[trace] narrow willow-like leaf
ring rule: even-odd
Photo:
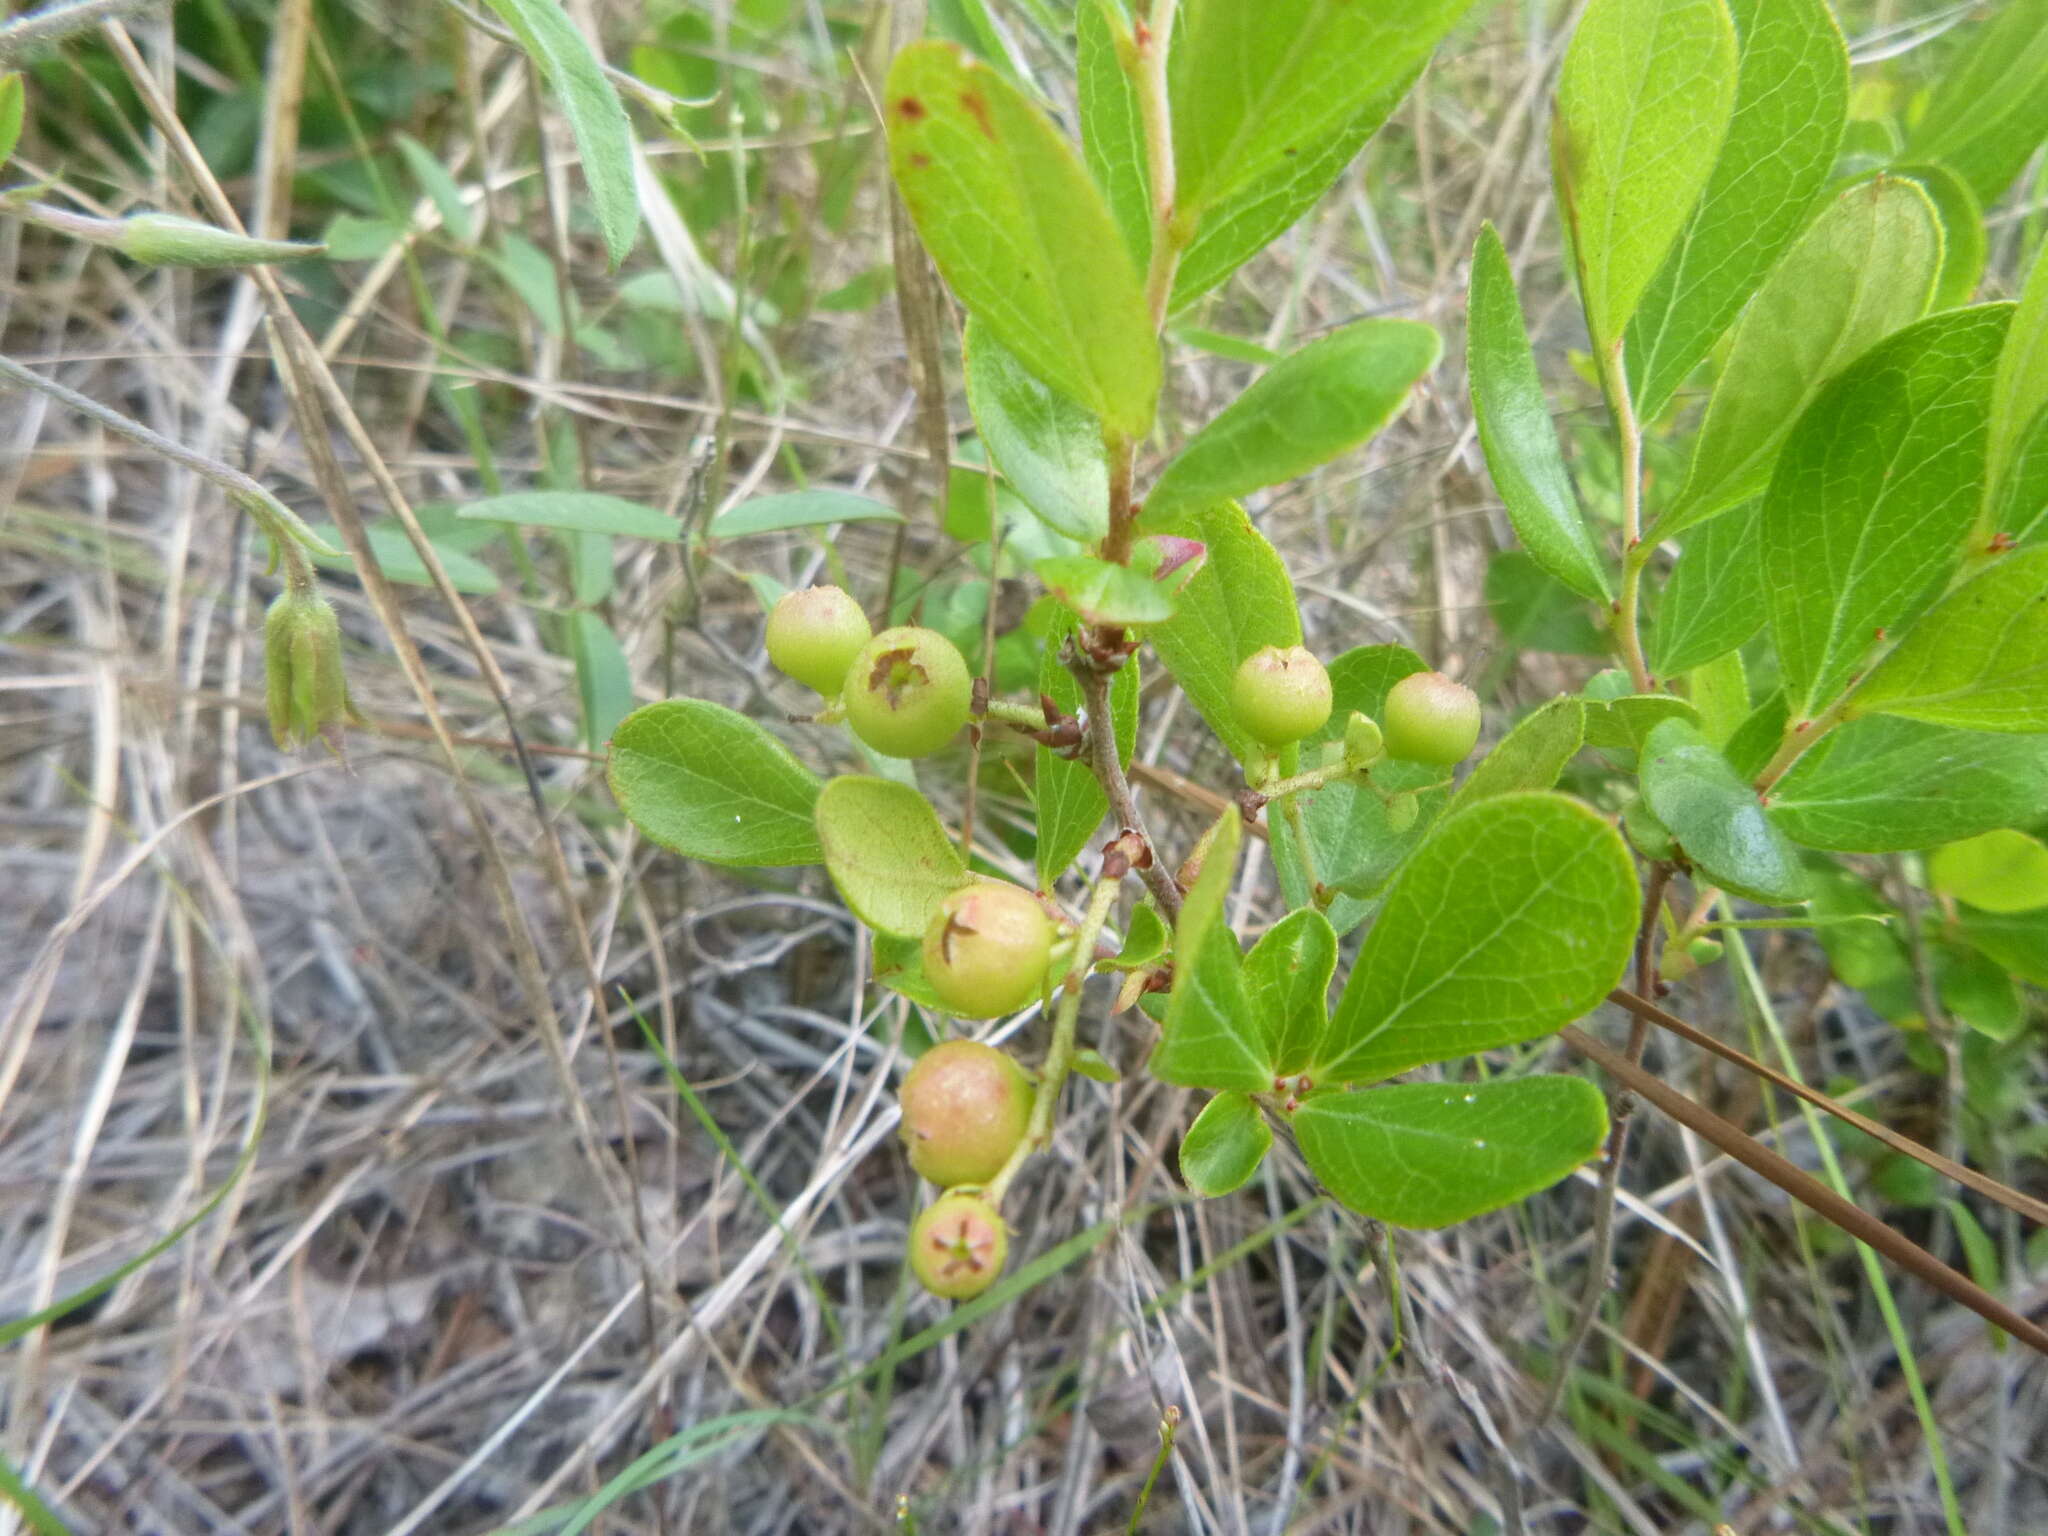
[[[1478,763],[1452,797],[1448,809],[1455,811],[1500,794],[1553,788],[1566,765],[1585,742],[1586,707],[1580,698],[1567,695],[1552,699],[1523,719]]]
[[[598,614],[580,609],[570,617],[571,654],[575,666],[587,745],[600,750],[633,706],[634,698],[630,664],[615,633]]]
[[[1879,177],[1849,187],[1826,206],[1766,281],[1735,327],[1724,367],[1702,422],[1685,486],[1657,530],[1668,535],[1728,509],[1764,489],[1780,448],[1802,414],[1827,383],[1869,348],[1926,312],[1940,270],[1942,241],[1938,215],[1923,190],[1910,180]]]
[[[1821,740],[1773,787],[1769,815],[1790,838],[1806,847],[1841,852],[1876,853],[1923,849],[2033,819],[2048,802],[2048,736],[2002,735],[1954,729],[1903,719],[1876,716],[1842,725]]]
[[[1337,936],[1326,916],[1311,906],[1292,913],[1261,936],[1244,963],[1249,1004],[1270,1022],[1274,1036],[1276,1074],[1284,1076],[1296,1075],[1315,1060],[1328,1019],[1328,992],[1337,958]]]
[[[1250,1006],[1238,943],[1223,909],[1234,876],[1241,839],[1241,818],[1232,810],[1219,820],[1200,873],[1185,901],[1174,932],[1174,979],[1161,1038],[1150,1059],[1149,1070],[1163,1080],[1184,1086],[1253,1093],[1273,1091],[1273,1038],[1269,1026]]]
[[[1538,565],[1583,597],[1605,600],[1612,595],[1608,572],[1579,507],[1540,378],[1506,252],[1491,223],[1483,225],[1473,257],[1468,306],[1468,369],[1478,434],[1491,476],[1521,543]]]
[[[1597,1155],[1607,1133],[1606,1101],[1591,1083],[1569,1076],[1542,1076],[1472,1084],[1417,1083],[1312,1097],[1294,1115],[1295,1134],[1311,1171],[1345,1206],[1402,1228],[1442,1228],[1545,1189]]]
[[[1182,13],[1185,36],[1169,63],[1179,210],[1194,216],[1249,186],[1286,173],[1290,161],[1325,143],[1398,82],[1411,77],[1472,0],[1266,0],[1251,6],[1240,0],[1187,0]]]
[[[970,320],[965,333],[964,358],[969,403],[991,458],[1027,506],[1054,530],[1086,544],[1100,539],[1108,529],[1108,470],[1100,423],[1081,405],[1043,385],[979,320]]]
[[[1241,762],[1254,761],[1264,750],[1238,725],[1230,697],[1236,667],[1261,646],[1301,643],[1300,613],[1286,564],[1238,506],[1230,505],[1166,519],[1156,532],[1187,536],[1207,546],[1206,564],[1182,591],[1172,619],[1149,630],[1147,638],[1162,662],[1227,749]]]
[[[1318,1084],[1377,1080],[1425,1063],[1539,1037],[1594,1008],[1623,975],[1638,915],[1638,887],[1630,855],[1612,825],[1580,802],[1551,793],[1517,793],[1487,799],[1444,819],[1406,864],[1368,935],[1330,1024],[1322,1063],[1311,1073]]]
[[[612,793],[629,820],[654,842],[689,857],[729,866],[778,866],[817,863],[822,857],[812,815],[821,789],[817,778],[757,724],[730,710],[701,700],[672,700],[646,706],[626,717],[612,733],[606,768]]]
[[[1654,727],[1643,744],[1640,772],[1641,788],[1651,810],[1678,841],[1692,865],[1705,878],[1726,889],[1759,901],[1783,904],[1802,900],[1809,886],[1797,852],[1765,812],[1751,788],[1696,726],[1675,718]]]
[[[1180,1171],[1189,1188],[1198,1195],[1213,1198],[1232,1193],[1251,1179],[1273,1142],[1273,1132],[1259,1106],[1245,1093],[1221,1093],[1212,1098],[1185,1133],[1179,1149]]]
[[[1621,340],[1638,303],[1691,215],[1727,133],[1738,81],[1735,27],[1724,0],[1591,0],[1572,39],[1559,82],[1553,153],[1559,200],[1572,229],[1584,308],[1596,348],[1604,349]]]
[[[893,174],[925,244],[960,301],[1034,374],[1128,436],[1140,436],[1150,428],[1160,381],[1159,351],[1134,264],[1114,219],[1072,147],[1037,107],[1002,76],[946,43],[924,42],[901,51],[887,78],[884,108]]]
[[[1368,439],[1389,421],[1441,355],[1441,339],[1432,327],[1404,320],[1364,320],[1345,327],[1281,359],[1192,438],[1158,478],[1145,502],[1144,527],[1182,510],[1236,499],[1260,488],[1296,478]]]
[[[1755,556],[1759,508],[1754,505],[1688,531],[1681,554],[1658,600],[1650,647],[1653,667],[1660,677],[1692,670],[1745,644],[1766,623],[1767,611],[1763,568]]]
[[[1906,149],[1910,157],[1944,163],[1964,177],[1983,205],[1998,200],[2048,133],[2048,0],[2011,0],[1978,26],[1964,54],[1941,79],[1910,135]]]
[[[884,779],[847,775],[829,781],[818,796],[815,811],[817,837],[832,882],[855,915],[878,932],[902,939],[921,939],[944,896],[971,880],[955,843],[924,796],[912,786]]]
[[[1852,696],[1850,707],[1855,714],[1882,713],[1978,731],[2048,732],[2048,547],[2037,547],[2008,555],[1951,593],[1922,617]]]
[[[591,47],[555,0],[486,0],[539,68],[570,123],[594,213],[614,268],[631,249],[637,233],[639,214],[634,168],[632,128],[620,99]]]
[[[553,528],[560,530],[672,541],[679,537],[682,524],[657,509],[599,492],[530,491],[487,497],[461,506],[455,514],[459,519]]]
[[[708,531],[713,538],[729,538],[808,527],[823,527],[841,523],[904,521],[896,506],[851,492],[827,487],[750,498],[724,511],[711,521]]]
[[[1657,417],[1802,229],[1831,171],[1843,131],[1848,95],[1848,52],[1826,0],[1728,0],[1738,34],[1738,79],[1728,131],[1698,205],[1646,292],[1629,328],[1626,355],[1638,413],[1644,420]]]
[[[1932,603],[1955,568],[1981,501],[1988,394],[2012,306],[1994,305],[1947,312],[1917,323],[1866,354],[1825,387],[1788,439],[1763,503],[1759,554],[1764,564],[1770,624],[1793,717],[1810,718],[1841,691],[1887,634],[1903,629]]]

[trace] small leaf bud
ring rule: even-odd
[[[1347,722],[1343,747],[1345,764],[1354,771],[1366,771],[1384,759],[1386,752],[1383,735],[1377,722],[1361,711],[1353,711]]]
[[[204,267],[243,266],[299,259],[320,255],[326,247],[317,243],[264,240],[162,212],[144,212],[122,219],[111,245],[129,258],[152,266]]]

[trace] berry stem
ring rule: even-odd
[[[984,1188],[983,1196],[999,1210],[1012,1180],[1034,1151],[1048,1143],[1057,1102],[1075,1057],[1078,1016],[1085,982],[1093,962],[1095,948],[1121,886],[1120,878],[1102,877],[1096,882],[1076,938],[1072,961],[1054,1020],[1053,1038],[1040,1072],[1040,1081],[1026,1132],[999,1172]]]
[[[1819,715],[1807,720],[1788,720],[1783,738],[1775,754],[1756,777],[1754,787],[1760,796],[1765,795],[1813,745],[1846,718],[1849,695],[1845,695]]]

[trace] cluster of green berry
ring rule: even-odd
[[[874,633],[863,610],[844,589],[827,585],[787,593],[772,609],[765,634],[769,659],[779,670],[823,695],[862,741],[878,753],[903,759],[929,755],[948,743],[969,718],[973,678],[957,646],[936,631],[916,626],[896,626]]]
[[[1471,690],[1438,672],[1420,672],[1401,679],[1389,690],[1380,722],[1356,712],[1346,726],[1345,753],[1353,768],[1364,767],[1381,756],[1447,767],[1460,763],[1475,747],[1481,724],[1481,703]],[[1321,730],[1333,708],[1333,690],[1327,671],[1309,650],[1298,646],[1266,646],[1245,659],[1233,678],[1232,702],[1238,722],[1261,745],[1274,752]]]
[[[918,1059],[901,1089],[901,1134],[914,1170],[944,1191],[911,1227],[908,1261],[920,1282],[937,1296],[962,1300],[987,1290],[1004,1268],[1008,1235],[999,1210],[1010,1168],[1031,1135],[1038,1088],[1017,1061],[987,1044],[963,1039],[940,1043]],[[768,657],[777,668],[827,698],[821,719],[841,719],[874,751],[897,757],[927,756],[947,744],[970,718],[974,681],[958,648],[932,629],[900,625],[875,633],[860,606],[836,585],[785,594],[769,614]],[[957,1017],[987,1020],[1015,1012],[1046,996],[1062,928],[1035,894],[1003,881],[980,878],[950,893],[938,906],[921,944],[924,977],[935,997]],[[1405,677],[1388,692],[1381,722],[1355,712],[1323,775],[1364,772],[1384,756],[1449,767],[1471,753],[1480,729],[1480,703],[1471,691],[1436,672]],[[1267,647],[1246,658],[1233,679],[1233,706],[1243,729],[1272,754],[1324,728],[1333,708],[1333,685],[1323,666],[1305,647]],[[1280,792],[1270,772],[1262,782]]]
[[[1026,1072],[1005,1053],[973,1040],[939,1043],[919,1058],[901,1089],[901,1132],[913,1169],[945,1191],[917,1220],[910,1235],[909,1261],[920,1282],[941,1298],[962,1299],[981,1293],[1002,1272],[1008,1235],[995,1201],[982,1192],[1013,1158],[1028,1132],[1036,1092]],[[874,634],[860,606],[839,587],[821,586],[786,594],[771,612],[766,633],[769,658],[780,670],[824,695],[858,737],[877,752],[902,758],[926,755],[943,747],[969,718],[973,681],[963,657],[949,639],[929,629],[899,625]],[[1004,881],[978,880],[948,895],[934,914],[921,946],[924,976],[934,995],[957,1017],[984,1020],[1012,1013],[1042,998],[1052,965],[1056,926],[1036,896]]]

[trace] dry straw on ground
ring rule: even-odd
[[[1532,1529],[1707,1529],[1696,1492],[1743,1473],[1713,1515],[1740,1530],[1939,1528],[1928,1452],[1863,1272],[1780,1200],[1666,1125],[1641,1123],[1619,1218],[1618,1294],[1585,1359],[1616,1392],[1523,1437],[1583,1278],[1591,1175],[1491,1218],[1396,1240],[1323,1203],[1289,1154],[1237,1198],[1191,1203],[1171,1167],[1190,1096],[1143,1077],[1150,1025],[1091,1006],[1084,1031],[1127,1071],[1121,1086],[1075,1083],[1053,1148],[1027,1171],[1013,1261],[1022,1265],[1099,1222],[1126,1224],[1018,1302],[845,1390],[825,1391],[946,1312],[903,1284],[899,1252],[918,1192],[893,1140],[905,1005],[868,985],[865,943],[818,870],[748,879],[681,864],[622,825],[579,738],[574,671],[501,548],[502,596],[466,598],[467,621],[431,592],[397,589],[445,728],[421,704],[370,593],[330,576],[364,714],[346,763],[272,751],[259,709],[262,549],[213,487],[30,395],[0,394],[0,970],[0,1318],[23,1315],[110,1272],[248,1169],[179,1244],[78,1313],[0,1353],[0,1447],[78,1531],[410,1533],[528,1529],[679,1433],[673,1475],[600,1517],[609,1531],[820,1533],[890,1530],[904,1494],[925,1531],[1091,1533],[1125,1528],[1169,1404],[1185,1416],[1148,1528],[1224,1532],[1483,1531],[1515,1481]],[[681,317],[683,371],[617,371],[569,348],[462,249],[424,198],[400,258],[281,272],[364,435],[327,399],[316,454],[272,355],[263,293],[251,279],[142,271],[0,220],[0,348],[166,435],[249,470],[309,517],[385,512],[388,482],[422,505],[480,493],[437,379],[488,403],[496,468],[515,487],[539,473],[546,432],[587,464],[590,486],[695,515],[804,476],[903,503],[912,576],[948,571],[960,552],[934,528],[911,375],[892,303],[729,335],[715,315]],[[1294,342],[1366,313],[1459,325],[1464,261],[1482,216],[1505,232],[1548,360],[1569,346],[1541,125],[1567,19],[1512,5],[1459,36],[1397,121],[1315,214],[1233,284],[1202,323],[1262,343]],[[1257,509],[1295,569],[1316,649],[1401,639],[1494,691],[1494,719],[1584,675],[1579,661],[1506,652],[1481,598],[1487,557],[1510,540],[1483,474],[1455,360],[1375,446]],[[302,85],[351,50],[446,57],[458,88],[408,124],[493,220],[549,250],[577,189],[565,134],[537,158],[532,77],[513,52],[441,11],[389,5],[325,13],[279,6],[258,167],[291,163]],[[1956,1309],[1905,1283],[1895,1289],[1966,1510],[1986,1533],[2048,1526],[2047,1375]],[[622,543],[610,612],[643,699],[686,690],[773,718],[805,704],[764,666],[755,595],[718,566],[689,582],[672,550]],[[792,126],[750,139],[760,222],[815,220],[817,140],[868,133],[844,54],[821,48],[823,10],[806,4],[777,56],[726,59]],[[137,115],[130,143],[39,80],[19,173],[54,177],[82,206],[209,209],[188,164]],[[1759,978],[1813,1077],[1919,1093],[1895,1041],[1794,941],[1770,935]],[[1139,747],[1167,843],[1187,848],[1201,815],[1172,777],[1227,788],[1224,758],[1155,677]],[[871,154],[842,230],[809,225],[814,296],[885,260],[885,186]],[[668,212],[628,265],[694,291],[733,261],[737,224],[694,236]],[[1169,419],[1201,421],[1249,371],[1187,344],[1174,349]],[[1651,1064],[1746,1125],[1765,1124],[1752,1084],[1661,1042]],[[222,84],[154,18],[133,20],[138,64],[189,101]],[[983,850],[1025,872],[999,835],[1026,812],[1014,779],[991,763],[978,790]],[[261,170],[222,189],[253,226],[286,229],[290,178]],[[421,294],[464,331],[510,337],[516,364],[443,353],[422,323]],[[786,408],[717,407],[736,356],[794,386]],[[891,537],[855,528],[837,542],[855,592],[881,593]],[[731,553],[788,584],[820,575],[818,546],[796,538]],[[616,282],[579,228],[564,279],[600,317]],[[1679,994],[1689,1016],[1741,1029],[1740,977]],[[1261,850],[1237,896],[1250,929],[1278,911]],[[643,117],[651,174],[705,168]],[[636,1008],[691,1083],[723,1146],[675,1093]],[[617,46],[639,35],[624,7],[583,15]],[[562,592],[551,546],[534,540],[537,592]],[[1810,1162],[1809,1136],[1781,1104],[1781,1147]],[[822,734],[790,731],[821,765],[843,750]]]

